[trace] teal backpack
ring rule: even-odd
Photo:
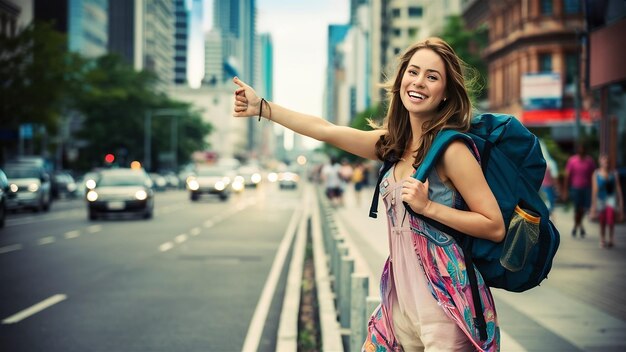
[[[482,170],[489,185],[497,200],[503,216],[506,228],[505,239],[499,243],[466,235],[433,220],[416,213],[405,203],[408,211],[438,229],[452,236],[463,250],[476,311],[482,311],[482,305],[479,298],[476,275],[473,269],[475,265],[488,286],[515,292],[522,292],[539,285],[542,280],[547,277],[560,242],[559,233],[549,218],[549,212],[539,193],[546,167],[546,163],[537,137],[533,134],[514,117],[509,115],[485,113],[474,117],[469,131],[465,133],[452,130],[442,130],[436,136],[430,149],[413,177],[423,182],[449,144],[453,141],[459,139],[474,143],[478,150]],[[378,186],[383,176],[393,163],[386,161],[381,170],[370,212],[370,217],[376,217],[379,190]],[[482,314],[477,314],[476,323],[482,336],[487,337]]]

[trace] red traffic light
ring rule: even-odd
[[[110,154],[106,154],[104,159],[106,163],[113,163],[115,159],[115,156],[113,154],[109,153]]]

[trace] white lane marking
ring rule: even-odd
[[[76,230],[72,231],[69,231],[64,234],[64,237],[67,239],[71,239],[76,238],[80,236],[80,232]]]
[[[214,226],[214,222],[210,220],[208,220],[204,222],[204,227],[209,228],[213,226]]]
[[[100,225],[92,225],[87,228],[87,231],[90,233],[94,233],[98,232],[102,230],[102,226]]]
[[[190,230],[190,233],[192,236],[196,236],[200,234],[201,233],[201,229],[199,227],[195,227]]]
[[[57,294],[50,297],[45,300],[38,303],[9,317],[2,321],[3,324],[12,324],[16,323],[33,315],[45,309],[68,298],[65,294]]]
[[[175,246],[170,242],[166,242],[159,246],[159,250],[162,252],[168,251],[169,250],[173,248]]]
[[[254,313],[243,345],[242,352],[253,352],[257,351],[260,340],[271,302],[273,296],[291,243],[296,231],[298,220],[302,213],[302,209],[296,209],[292,217],[278,249],[269,274]]]
[[[37,241],[37,244],[42,245],[50,244],[55,242],[56,241],[55,237],[51,236],[47,236],[42,238]]]
[[[14,251],[20,250],[24,247],[20,244],[13,244],[15,245],[3,246],[5,247],[0,247],[0,254],[2,254]]]
[[[182,234],[175,237],[175,242],[179,244],[186,241],[188,238],[187,234]]]

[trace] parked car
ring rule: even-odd
[[[86,197],[88,210],[88,217],[91,221],[97,219],[99,215],[114,213],[125,213],[138,214],[146,219],[152,218],[154,209],[154,192],[152,188],[152,182],[149,176],[144,170],[140,170],[125,168],[111,169],[101,170],[97,175],[95,179],[95,186],[87,191]]]
[[[231,168],[216,166],[203,166],[195,168],[195,169],[192,175],[187,178],[186,183],[192,201],[197,201],[201,195],[214,195],[219,197],[222,201],[226,201],[230,196],[232,189],[231,183],[235,175]]]
[[[77,188],[76,182],[73,177],[69,172],[65,171],[55,171],[52,176],[52,181],[51,185],[53,198],[57,199],[63,197],[67,197],[72,198],[76,196]]]
[[[10,192],[8,179],[2,169],[0,169],[0,228],[4,227],[6,218],[8,198],[15,195]]]
[[[4,166],[4,171],[8,179],[10,192],[14,193],[14,197],[9,198],[8,208],[12,210],[23,208],[30,208],[37,212],[42,210],[48,211],[51,205],[52,200],[51,185],[51,180],[49,175],[42,166],[32,163],[13,162],[15,163],[9,163]]]

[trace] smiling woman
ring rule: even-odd
[[[364,345],[365,351],[396,350],[428,350],[465,351],[474,349],[494,351],[499,349],[499,330],[491,292],[480,277],[471,290],[468,281],[458,279],[467,275],[461,248],[450,234],[437,231],[426,224],[419,214],[470,236],[500,242],[504,235],[504,222],[498,205],[473,152],[476,147],[470,142],[455,141],[450,144],[424,182],[411,177],[430,149],[435,136],[444,128],[464,132],[470,128],[472,107],[463,76],[463,64],[448,44],[439,38],[428,38],[409,47],[399,58],[396,74],[386,83],[389,98],[387,113],[382,125],[368,131],[333,124],[322,118],[294,111],[260,97],[253,88],[236,78],[234,117],[264,117],[285,127],[295,132],[330,144],[361,157],[383,161],[393,166],[381,176],[376,192],[384,200],[389,226],[388,238],[390,257],[383,270],[381,281],[382,304],[375,310],[370,321],[368,338]],[[291,90],[296,93],[309,92],[308,82],[291,78]],[[474,303],[472,289],[476,289],[483,307]],[[303,70],[300,62],[290,64]]]

